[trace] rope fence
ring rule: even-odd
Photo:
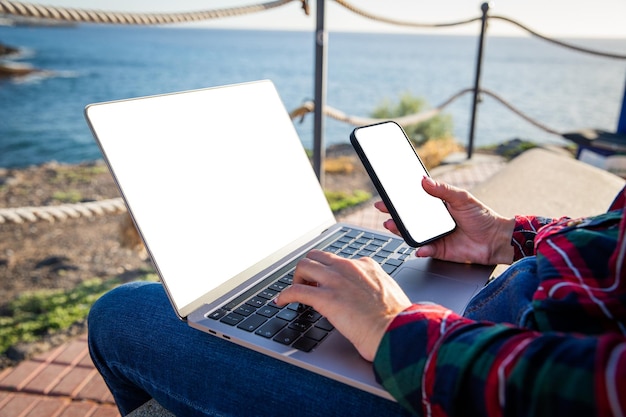
[[[135,13],[92,10],[47,6],[16,1],[0,0],[0,14],[29,18],[47,19],[78,23],[126,24],[137,25],[151,25],[193,22],[246,15],[280,7],[295,1],[300,2],[305,14],[309,15],[310,9],[308,0],[279,0],[257,4],[212,10],[178,13]],[[398,26],[418,28],[444,28],[464,25],[481,21],[479,17],[454,22],[432,23],[421,23],[389,18],[371,13],[357,7],[345,0],[333,0],[339,5],[355,14],[367,19]],[[489,19],[500,20],[511,24],[542,40],[576,51],[614,59],[626,59],[626,55],[593,50],[545,36],[521,23],[504,16],[488,15]]]
[[[333,0],[338,4],[354,13],[371,20],[400,26],[418,28],[433,28],[431,29],[459,26],[482,21],[480,17],[472,18],[455,22],[441,23],[423,23],[398,20],[375,15],[358,8],[344,0]],[[511,24],[525,31],[533,36],[557,45],[563,47],[580,52],[608,58],[621,59],[626,59],[626,55],[593,50],[569,43],[568,43],[543,35],[523,24],[507,17],[496,15],[487,15],[488,19],[500,20]]]
[[[305,14],[309,15],[309,0],[280,0],[229,8],[179,13],[137,13],[115,12],[46,6],[15,1],[0,0],[0,14],[15,16],[25,18],[59,20],[63,22],[141,25],[173,24],[239,16],[268,10],[284,6],[295,1],[299,2]],[[121,197],[101,201],[38,207],[0,208],[0,224],[12,223],[17,224],[45,221],[53,222],[79,218],[123,213],[128,211]],[[494,92],[481,88],[465,88],[432,109],[417,114],[407,115],[393,119],[400,124],[409,125],[423,122],[439,114],[446,107],[465,94],[478,92],[491,97],[528,122],[549,133],[562,136],[562,133],[548,127],[523,113]],[[345,0],[333,0],[339,5],[356,14],[368,19],[399,26],[418,28],[443,28],[469,24],[481,21],[481,16],[460,21],[443,23],[423,23],[406,21],[379,16],[358,8]],[[517,27],[542,40],[573,50],[606,58],[626,60],[626,55],[593,50],[554,39],[541,34],[514,20],[503,16],[489,15],[488,19],[501,20]],[[357,126],[375,123],[382,120],[372,118],[349,115],[330,106],[324,106],[323,114],[336,120]],[[303,119],[307,114],[315,111],[315,102],[308,101],[290,113],[292,119]]]
[[[0,224],[14,223],[15,224],[32,223],[42,221],[54,222],[83,217],[90,217],[123,213],[127,211],[125,204],[122,198],[116,198],[99,201],[59,205],[55,206],[30,207],[12,208],[0,208]]]
[[[114,24],[147,25],[170,24],[192,22],[244,15],[263,11],[279,7],[295,1],[300,1],[306,14],[309,10],[307,0],[280,0],[254,5],[202,11],[181,13],[135,13],[115,12],[46,6],[28,3],[0,0],[0,13],[27,18],[59,20],[66,22],[72,22]]]
[[[429,110],[423,112],[384,120],[392,120],[403,126],[416,124],[424,122],[439,114],[449,105],[465,94],[474,93],[474,87],[461,90],[439,105]],[[478,92],[492,98],[520,117],[536,127],[548,133],[560,136],[564,133],[551,128],[527,115],[497,94],[487,89],[480,88]],[[324,106],[323,114],[338,121],[356,126],[360,126],[377,123],[383,121],[383,119],[370,118],[348,115],[341,111],[330,106]],[[290,113],[291,119],[304,118],[307,114],[315,111],[315,103],[312,101],[307,101]]]

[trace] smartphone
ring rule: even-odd
[[[455,222],[443,201],[426,193],[421,186],[422,177],[429,175],[411,142],[400,125],[392,121],[354,128],[350,136],[351,142],[406,243],[413,247],[419,247],[452,232],[456,226]]]

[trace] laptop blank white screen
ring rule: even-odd
[[[291,121],[272,83],[263,81],[253,83],[130,100],[90,105],[86,110],[88,121],[123,194],[178,313],[184,317],[201,303],[198,299],[203,295],[215,298],[273,262],[291,249],[285,246],[297,241],[302,243],[335,222]]]

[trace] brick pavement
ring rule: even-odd
[[[114,402],[103,380],[95,369],[89,357],[86,334],[47,352],[21,362],[15,367],[0,371],[0,417],[120,417]],[[469,189],[494,174],[506,164],[500,158],[480,158],[474,161],[439,167],[431,171],[432,176],[458,186]],[[339,221],[347,222],[382,231],[382,221],[387,217],[377,212],[370,204],[362,208],[337,217]]]
[[[87,417],[117,417],[119,414],[109,391],[104,382],[94,367],[88,352],[86,334],[76,339],[47,352],[21,362],[16,367],[3,370],[0,374],[0,417],[72,417],[76,416]]]

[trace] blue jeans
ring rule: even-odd
[[[114,397],[121,413],[125,415],[152,398],[177,416],[373,416],[397,416],[408,415],[398,404],[381,398],[193,329],[177,318],[160,283],[141,283],[124,284],[103,296],[93,307],[89,316],[89,348],[94,363],[104,378]]]
[[[399,416],[408,415],[398,404],[367,393],[193,329],[177,318],[160,284],[143,282],[123,285],[103,296],[92,308],[89,318],[89,348],[94,363],[104,378],[123,416],[153,398],[170,411],[179,416],[260,416]],[[514,322],[528,310],[529,302],[528,291],[518,291],[519,287],[531,287],[524,281],[534,282],[531,271],[533,262],[526,261],[513,266],[477,294],[468,309],[467,315],[479,319]]]
[[[531,302],[533,295],[539,286],[536,258],[532,256],[523,258],[512,265],[503,273],[491,281],[475,295],[466,308],[464,316],[477,321],[489,321],[499,323],[509,323],[521,327],[535,329],[533,311]]]

